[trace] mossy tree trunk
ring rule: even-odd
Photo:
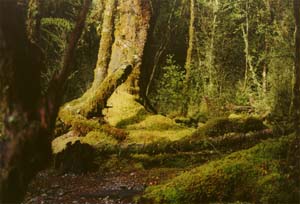
[[[40,29],[41,11],[40,13],[41,8],[41,4],[40,0],[30,0],[28,4],[27,21],[26,20],[27,31],[28,37],[31,42],[36,44],[40,43]]]
[[[59,107],[61,102],[66,79],[73,70],[71,65],[77,43],[81,35],[85,21],[91,2],[91,0],[85,0],[77,21],[75,28],[70,36],[68,47],[65,53],[62,69],[53,79],[49,90],[46,95],[42,95],[41,88],[41,75],[40,71],[44,66],[39,54],[40,52],[38,48],[28,36],[26,25],[26,13],[24,8],[20,5],[18,0],[0,1],[0,62],[1,92],[3,96],[0,103],[4,112],[4,135],[0,139],[0,203],[18,203],[22,201],[28,184],[38,171],[46,166],[51,156],[51,137]]]
[[[295,66],[295,80],[293,93],[294,93],[293,99],[294,121],[294,125],[296,136],[295,138],[290,145],[289,154],[288,153],[289,168],[293,170],[291,175],[291,180],[293,180],[298,186],[299,188],[300,178],[300,1],[298,0],[294,0],[294,10],[295,26],[296,30],[295,35],[295,54],[294,58]]]
[[[60,111],[59,116],[65,124],[72,125],[68,124],[73,120],[72,116],[78,115],[78,114],[88,119],[94,117],[102,117],[102,111],[106,106],[107,101],[116,89],[127,80],[128,77],[132,71],[132,65],[128,64],[128,65],[121,67],[114,72],[109,74],[104,80],[98,88],[92,88],[86,92],[83,96],[64,105]]]
[[[115,12],[117,0],[109,0],[105,2],[105,9],[103,15],[103,19],[100,45],[98,55],[98,59],[95,70],[94,71],[94,76],[93,87],[98,87],[104,79],[107,76],[109,63],[111,55],[111,50],[114,38],[114,31],[115,31],[114,27],[115,17],[116,17]]]
[[[115,26],[115,41],[112,47],[111,60],[109,66],[108,73],[111,73],[125,64],[132,64],[133,70],[127,81],[124,83],[123,90],[132,94],[138,96],[140,91],[139,86],[140,71],[144,49],[145,44],[148,38],[148,32],[150,21],[151,13],[149,0],[129,0],[127,1],[118,1],[118,7],[119,9],[117,14],[119,18]]]
[[[108,99],[120,85],[122,85],[119,89],[134,95],[139,96],[139,86],[140,68],[142,60],[145,43],[146,43],[151,14],[149,1],[139,0],[130,0],[126,1],[116,0],[110,0],[106,2],[106,6],[102,31],[102,35],[99,52],[98,62],[95,71],[93,86],[89,89],[79,98],[66,104],[61,110],[61,117],[65,123],[69,123],[64,116],[67,113],[73,115],[79,114],[87,118],[94,117],[101,117],[103,108],[105,108]]]
[[[106,9],[103,21],[102,33],[97,66],[95,69],[94,82],[93,89],[98,89],[99,87],[106,77],[125,66],[132,65],[133,71],[129,77],[126,84],[126,91],[137,94],[139,86],[138,83],[144,47],[147,39],[147,34],[151,14],[149,1],[137,0],[119,1],[121,0],[110,0],[106,2]]]
[[[189,37],[187,54],[185,67],[186,71],[186,76],[185,83],[184,92],[186,95],[186,100],[184,103],[184,105],[182,113],[183,115],[187,116],[189,108],[189,103],[190,101],[188,92],[190,85],[189,87],[190,81],[190,77],[191,71],[193,64],[193,54],[194,50],[195,32],[195,2],[194,0],[190,0],[190,13],[189,32]]]
[[[295,113],[294,116],[295,129],[298,135],[300,134],[300,1],[298,0],[294,0],[294,14],[296,25],[295,44],[295,75],[294,94],[294,98],[293,102],[294,108]]]

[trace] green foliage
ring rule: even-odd
[[[48,83],[51,79],[54,73],[59,70],[63,54],[66,47],[66,42],[68,34],[73,28],[73,23],[63,18],[43,18],[41,21],[41,32],[42,40],[41,44],[45,54],[46,68],[42,73],[43,83],[43,88],[46,89],[48,85]]]
[[[58,72],[61,67],[63,58],[70,32],[72,31],[80,9],[82,5],[82,0],[62,0],[54,1],[50,0],[42,4],[42,15],[43,17],[41,21],[41,47],[45,55],[46,70],[42,70],[43,85],[43,89],[46,90],[48,86],[48,83],[51,79],[54,73]],[[79,96],[89,87],[93,76],[93,69],[96,63],[99,43],[99,37],[97,30],[101,25],[101,18],[94,13],[101,12],[102,6],[102,2],[97,2],[97,5],[94,4],[90,14],[87,19],[85,28],[76,50],[76,57],[74,61],[75,70],[68,79],[67,84],[67,93],[64,100],[70,100]]]
[[[156,93],[152,100],[156,104],[158,104],[158,111],[165,114],[173,112],[180,112],[183,104],[184,98],[184,94],[182,93],[184,85],[185,74],[181,67],[177,64],[173,56],[169,55],[166,60],[166,66],[162,67],[161,74],[156,84]]]
[[[191,72],[188,84],[189,88],[188,93],[183,93],[188,96],[189,115],[192,115],[199,110],[213,116],[220,116],[225,110],[221,108],[226,104],[246,105],[254,107],[256,113],[263,115],[272,111],[279,118],[283,115],[288,116],[292,93],[291,93],[293,73],[293,38],[294,22],[293,17],[292,6],[289,2],[259,1],[216,1],[200,0],[196,1],[195,24],[195,38],[192,64],[190,68]],[[205,98],[209,98],[212,102],[211,104],[206,104]],[[248,28],[247,36],[242,33]],[[246,54],[246,41],[247,41],[248,49]],[[159,110],[160,108],[160,103],[156,103]]]

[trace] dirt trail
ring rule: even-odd
[[[129,171],[122,171],[122,169],[105,173],[96,172],[83,175],[67,174],[59,175],[57,171],[49,170],[39,173],[35,180],[31,184],[25,199],[24,204],[51,204],[55,203],[78,204],[127,204],[134,203],[133,200],[134,196],[139,195],[147,186],[156,185],[165,180],[175,176],[179,173],[178,169],[167,169],[156,169]]]

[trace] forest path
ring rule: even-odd
[[[156,168],[144,170],[138,169],[125,170],[118,168],[120,169],[111,170],[105,173],[97,172],[82,175],[68,174],[59,174],[57,171],[49,170],[39,173],[35,180],[30,184],[29,190],[25,199],[24,204],[51,204],[56,203],[79,204],[128,204],[133,203],[133,197],[142,193],[147,186],[156,185],[179,174],[183,169],[169,168]]]

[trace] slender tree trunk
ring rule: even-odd
[[[208,87],[208,93],[212,93],[214,88],[214,51],[216,33],[217,21],[217,13],[219,5],[219,4],[218,0],[215,0],[213,4],[213,20],[212,29],[211,40],[209,48],[208,61],[209,82]]]
[[[189,44],[187,52],[186,65],[185,64],[186,72],[186,80],[189,81],[190,75],[190,71],[192,64],[192,60],[194,48],[195,24],[195,2],[194,0],[190,0],[190,15],[189,32]]]
[[[41,4],[40,0],[30,0],[28,5],[27,22],[26,20],[27,31],[28,37],[31,42],[38,45],[40,40],[40,24],[41,16],[40,12],[41,8]]]
[[[293,92],[294,93],[293,100],[294,121],[294,125],[296,136],[295,138],[290,144],[289,152],[288,157],[288,164],[290,169],[292,169],[290,176],[290,178],[296,183],[294,184],[299,184],[300,182],[300,1],[298,0],[294,0],[294,10],[295,26],[296,30],[295,35],[295,54],[294,58],[295,66],[295,80]]]
[[[187,116],[189,109],[190,98],[189,97],[188,91],[190,87],[189,84],[190,84],[189,79],[190,81],[190,77],[192,66],[193,54],[194,50],[195,30],[195,2],[194,0],[190,0],[190,13],[189,32],[189,38],[187,54],[185,67],[186,71],[186,77],[184,85],[184,92],[186,96],[186,101],[185,99],[182,111],[182,115]]]
[[[296,24],[295,41],[295,78],[294,91],[293,89],[294,95],[293,101],[294,111],[294,124],[296,132],[299,137],[300,131],[300,1],[298,0],[294,0],[294,16]]]
[[[249,0],[247,0],[246,3],[246,7],[245,11],[246,13],[246,17],[245,28],[242,24],[242,29],[245,46],[245,58],[246,64],[245,71],[244,88],[245,90],[247,86],[249,81],[249,76],[247,75],[251,74],[251,78],[253,81],[254,85],[256,85],[258,89],[261,88],[261,85],[258,80],[256,75],[254,67],[252,61],[252,57],[250,53],[249,40],[249,18],[250,7],[249,6]]]
[[[2,0],[0,3],[0,72],[1,80],[5,80],[6,88],[5,98],[1,98],[1,105],[4,105],[5,114],[4,119],[4,136],[0,140],[0,203],[18,203],[22,201],[28,184],[38,171],[46,166],[51,156],[51,137],[57,114],[60,105],[66,79],[72,71],[71,64],[76,46],[83,29],[86,16],[90,6],[91,0],[85,0],[74,30],[70,36],[69,48],[65,52],[62,70],[53,78],[52,85],[46,97],[41,95],[40,80],[40,70],[43,66],[42,60],[38,59],[40,55],[36,55],[36,46],[31,43],[35,40],[28,39],[25,22],[26,14],[20,6],[17,0]]]
[[[98,55],[98,59],[95,70],[94,71],[94,78],[93,87],[98,87],[107,75],[111,54],[112,45],[114,40],[114,34],[115,28],[114,23],[116,15],[115,16],[115,11],[117,4],[117,0],[107,0],[105,4],[105,10],[103,16],[103,20],[101,36],[100,45]]]

